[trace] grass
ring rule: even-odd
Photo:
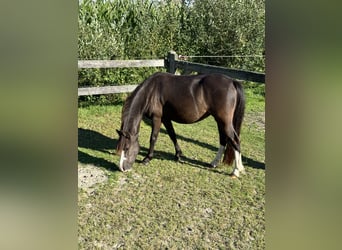
[[[92,194],[79,189],[79,249],[265,249],[265,175],[264,154],[265,150],[264,121],[264,86],[249,84],[245,90],[247,102],[245,123],[243,125],[241,134],[243,161],[247,174],[238,179],[232,179],[227,175],[233,170],[232,166],[221,165],[214,169],[207,168],[205,164],[214,159],[218,146],[218,135],[215,121],[211,117],[195,124],[189,125],[174,124],[185,159],[185,163],[174,162],[174,148],[164,129],[160,133],[156,146],[155,157],[147,167],[139,163],[147,152],[150,128],[147,122],[141,122],[140,140],[141,150],[132,171],[125,173],[119,172],[117,166],[119,159],[114,153],[117,136],[115,131],[120,125],[121,106],[91,106],[79,109],[79,163],[94,165],[106,171],[109,177],[109,181],[98,186]]]

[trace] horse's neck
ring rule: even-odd
[[[125,122],[124,131],[128,131],[131,135],[135,135],[139,133],[140,125],[142,118],[142,114],[129,114]]]
[[[128,114],[125,121],[125,126],[124,130],[129,132],[133,135],[139,134],[140,124],[146,108],[146,102],[148,101],[145,97],[141,96],[137,97],[138,98],[134,98],[130,106],[127,110]]]

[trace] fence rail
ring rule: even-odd
[[[165,59],[149,60],[82,60],[78,61],[78,69],[87,68],[119,68],[142,67],[161,67],[166,68],[167,72],[175,73],[177,69],[183,69],[186,74],[191,72],[208,73],[221,73],[240,80],[250,81],[260,83],[265,83],[265,74],[261,73],[226,68],[222,67],[191,62],[180,60],[178,60],[178,55],[174,51],[170,51]],[[88,87],[82,87],[78,88],[78,96],[92,95],[111,94],[132,92],[138,85],[123,85],[121,86]]]
[[[163,58],[158,60],[82,60],[78,61],[78,68],[122,68],[141,67],[164,67],[164,62]]]
[[[139,85],[124,85],[120,86],[114,86],[94,87],[84,87],[78,88],[78,96],[97,95],[107,94],[120,93],[126,93],[131,92]]]
[[[176,69],[179,68],[185,70],[185,72],[189,72],[210,73],[219,73],[224,74],[236,79],[255,82],[260,83],[265,83],[265,74],[249,71],[233,69],[222,67],[204,64],[189,62],[187,61],[177,60],[178,56],[175,52],[171,51],[168,55],[166,61],[168,72],[175,73]]]
[[[219,73],[227,75],[233,78],[248,81],[262,83],[266,82],[265,81],[265,75],[263,74],[258,73],[249,71],[245,71],[233,69],[230,69],[222,67],[217,66],[213,66],[197,63],[190,63],[186,61],[177,61],[176,65],[177,68],[181,68],[185,70],[186,71],[192,71],[202,73]]]

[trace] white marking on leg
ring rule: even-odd
[[[216,167],[219,163],[222,157],[225,147],[221,145],[220,146],[216,155],[214,159],[210,164],[211,166]]]
[[[243,164],[242,165],[241,153],[235,150],[234,149],[235,161],[235,167],[233,171],[233,174],[237,177],[241,176],[240,175],[240,171],[243,175],[245,172],[245,170]]]
[[[125,152],[123,151],[122,150],[121,154],[119,168],[122,172],[126,172],[125,171],[123,168],[123,164],[126,159],[127,161],[127,158],[125,156]]]

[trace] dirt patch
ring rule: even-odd
[[[81,164],[78,164],[78,188],[79,188],[83,189],[89,193],[91,193],[94,189],[97,184],[103,183],[107,181],[108,179],[107,173],[103,170],[98,167],[89,164],[85,165]]]

